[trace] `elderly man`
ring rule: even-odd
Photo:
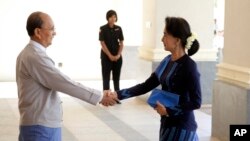
[[[41,12],[33,12],[28,18],[26,27],[30,40],[27,46],[22,50],[17,59],[16,66],[16,80],[18,88],[18,97],[19,101],[18,105],[20,114],[20,128],[19,141],[61,141],[61,135],[62,110],[60,97],[58,96],[57,91],[59,91],[80,99],[94,105],[100,102],[107,106],[115,104],[116,101],[106,95],[103,96],[100,91],[84,86],[72,80],[60,72],[54,65],[53,61],[46,53],[46,48],[52,44],[52,39],[56,34],[54,24],[51,18],[48,14]]]

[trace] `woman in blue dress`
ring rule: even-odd
[[[195,141],[199,139],[196,133],[197,125],[193,111],[200,108],[201,104],[201,99],[200,76],[199,72],[198,72],[196,63],[189,57],[194,54],[198,51],[199,47],[199,43],[195,36],[191,31],[188,23],[185,19],[178,17],[166,17],[165,22],[165,26],[163,34],[162,41],[164,45],[164,49],[172,54],[165,57],[157,68],[145,82],[136,85],[130,88],[120,90],[113,93],[119,100],[127,99],[128,98],[141,95],[146,93],[161,85],[162,91],[170,92],[179,95],[179,101],[178,105],[173,108],[165,107],[161,102],[157,101],[155,109],[161,116],[160,137],[160,141]]]

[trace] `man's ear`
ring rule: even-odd
[[[34,31],[34,34],[36,38],[40,39],[41,37],[40,33],[41,35],[41,30],[38,28],[37,27]]]

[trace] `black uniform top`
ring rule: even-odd
[[[112,55],[117,55],[117,54],[119,50],[119,42],[124,40],[122,29],[120,26],[115,25],[111,28],[107,23],[106,25],[104,25],[100,27],[99,38],[100,41],[104,41],[108,49]],[[101,58],[107,57],[107,56],[101,49]]]

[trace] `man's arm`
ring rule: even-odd
[[[101,92],[98,90],[88,87],[85,86],[79,83],[74,81],[59,71],[54,65],[53,61],[45,54],[36,54],[36,56],[31,57],[33,58],[28,58],[26,61],[28,67],[27,68],[29,72],[33,79],[34,79],[43,86],[49,89],[50,90],[59,91],[74,97],[78,98],[87,102],[91,104],[95,105],[100,102],[103,97]]]

